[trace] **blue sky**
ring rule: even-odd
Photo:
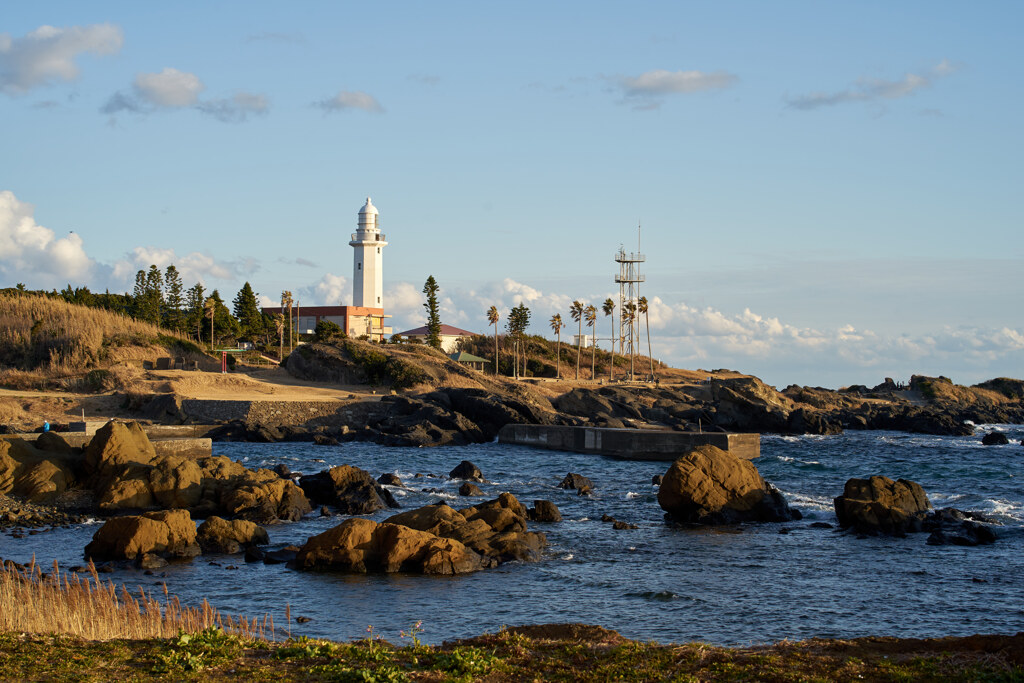
[[[396,330],[423,324],[421,284],[432,273],[442,286],[444,322],[483,332],[486,308],[526,302],[534,312],[533,332],[550,334],[546,321],[575,299],[598,303],[615,292],[613,255],[621,243],[632,249],[640,223],[655,356],[681,368],[738,368],[776,384],[842,385],[941,373],[966,384],[1001,375],[1024,376],[1024,325],[1021,321],[1022,216],[1022,9],[1020,4],[747,2],[595,4],[509,3],[219,3],[215,6],[50,2],[10,4],[0,20],[0,283],[59,288],[68,282],[125,292],[138,268],[174,263],[187,277],[232,296],[245,280],[271,299],[290,288],[305,305],[350,301],[352,256],[347,243],[366,195],[372,196],[390,243],[385,252],[385,299]]]

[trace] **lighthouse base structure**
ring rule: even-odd
[[[371,341],[382,342],[392,333],[392,328],[384,325],[389,315],[385,315],[383,308],[352,306],[304,306],[292,310],[292,317],[295,322],[295,329],[301,334],[314,334],[317,323],[323,321],[334,322],[348,337],[359,338],[365,336]],[[268,307],[261,310],[268,315],[282,314],[281,307]],[[288,310],[284,309],[284,314],[287,320]]]

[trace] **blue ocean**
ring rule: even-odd
[[[947,437],[889,432],[850,432],[834,436],[762,436],[762,456],[753,463],[805,516],[798,522],[684,530],[666,527],[651,476],[665,473],[669,463],[620,461],[596,456],[496,444],[428,449],[387,448],[363,442],[338,445],[216,443],[213,451],[254,467],[287,464],[294,472],[311,473],[342,463],[361,467],[376,477],[385,472],[396,473],[408,487],[391,489],[405,510],[443,499],[454,507],[466,507],[481,500],[458,497],[458,483],[444,477],[462,459],[477,463],[489,483],[480,485],[489,499],[508,490],[529,507],[537,498],[554,501],[564,515],[562,523],[529,525],[546,533],[550,543],[542,562],[512,564],[460,577],[374,576],[296,572],[281,565],[246,564],[240,556],[205,556],[149,574],[124,568],[104,576],[130,588],[166,586],[186,603],[199,604],[203,598],[222,611],[257,618],[269,613],[282,628],[286,611],[311,621],[291,625],[291,633],[349,641],[372,632],[398,643],[399,633],[421,620],[424,642],[434,643],[527,623],[580,622],[605,626],[631,638],[664,642],[700,641],[723,645],[746,645],[816,637],[845,638],[871,635],[918,637],[1024,631],[1024,429],[1022,425],[986,425],[974,437]],[[981,547],[927,546],[925,533],[899,538],[865,537],[811,525],[816,522],[835,523],[832,502],[849,478],[877,474],[920,482],[933,505],[981,512],[998,520],[996,544]],[[98,527],[96,522],[15,539],[0,534],[0,556],[24,563],[34,557],[46,567],[56,560],[65,568],[82,563],[82,550]],[[342,521],[345,517],[319,517],[316,512],[302,521],[268,526],[272,548],[296,544]],[[594,480],[594,496],[582,497],[556,486],[571,471]],[[1009,446],[982,446],[981,435],[994,428],[1008,433]],[[606,514],[640,528],[616,531],[600,518]],[[385,511],[371,517],[380,521],[396,511]]]

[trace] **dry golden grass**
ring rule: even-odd
[[[182,632],[193,633],[209,628],[219,628],[226,632],[244,637],[265,639],[273,637],[274,627],[272,618],[252,619],[222,615],[205,601],[200,608],[183,607],[177,597],[169,596],[165,584],[161,600],[141,587],[133,594],[123,585],[119,590],[113,582],[103,583],[91,562],[86,576],[60,571],[55,561],[52,573],[46,574],[34,563],[21,572],[11,562],[0,570],[0,632],[47,633],[60,633],[92,640],[167,638]]]
[[[167,355],[166,345],[179,343],[184,347],[192,346],[185,337],[179,337],[157,326],[102,309],[91,308],[40,295],[0,293],[0,366],[7,366],[0,373],[0,383],[22,389],[38,389],[66,383],[72,378],[80,377],[86,370],[107,366],[126,360],[152,359],[160,355]]]

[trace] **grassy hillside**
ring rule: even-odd
[[[20,387],[26,383],[36,385],[74,376],[82,376],[93,370],[106,368],[127,360],[146,360],[161,356],[201,356],[202,352],[196,345],[184,338],[171,335],[159,327],[108,311],[68,303],[62,300],[34,295],[2,292],[0,296],[0,367],[0,383]]]

